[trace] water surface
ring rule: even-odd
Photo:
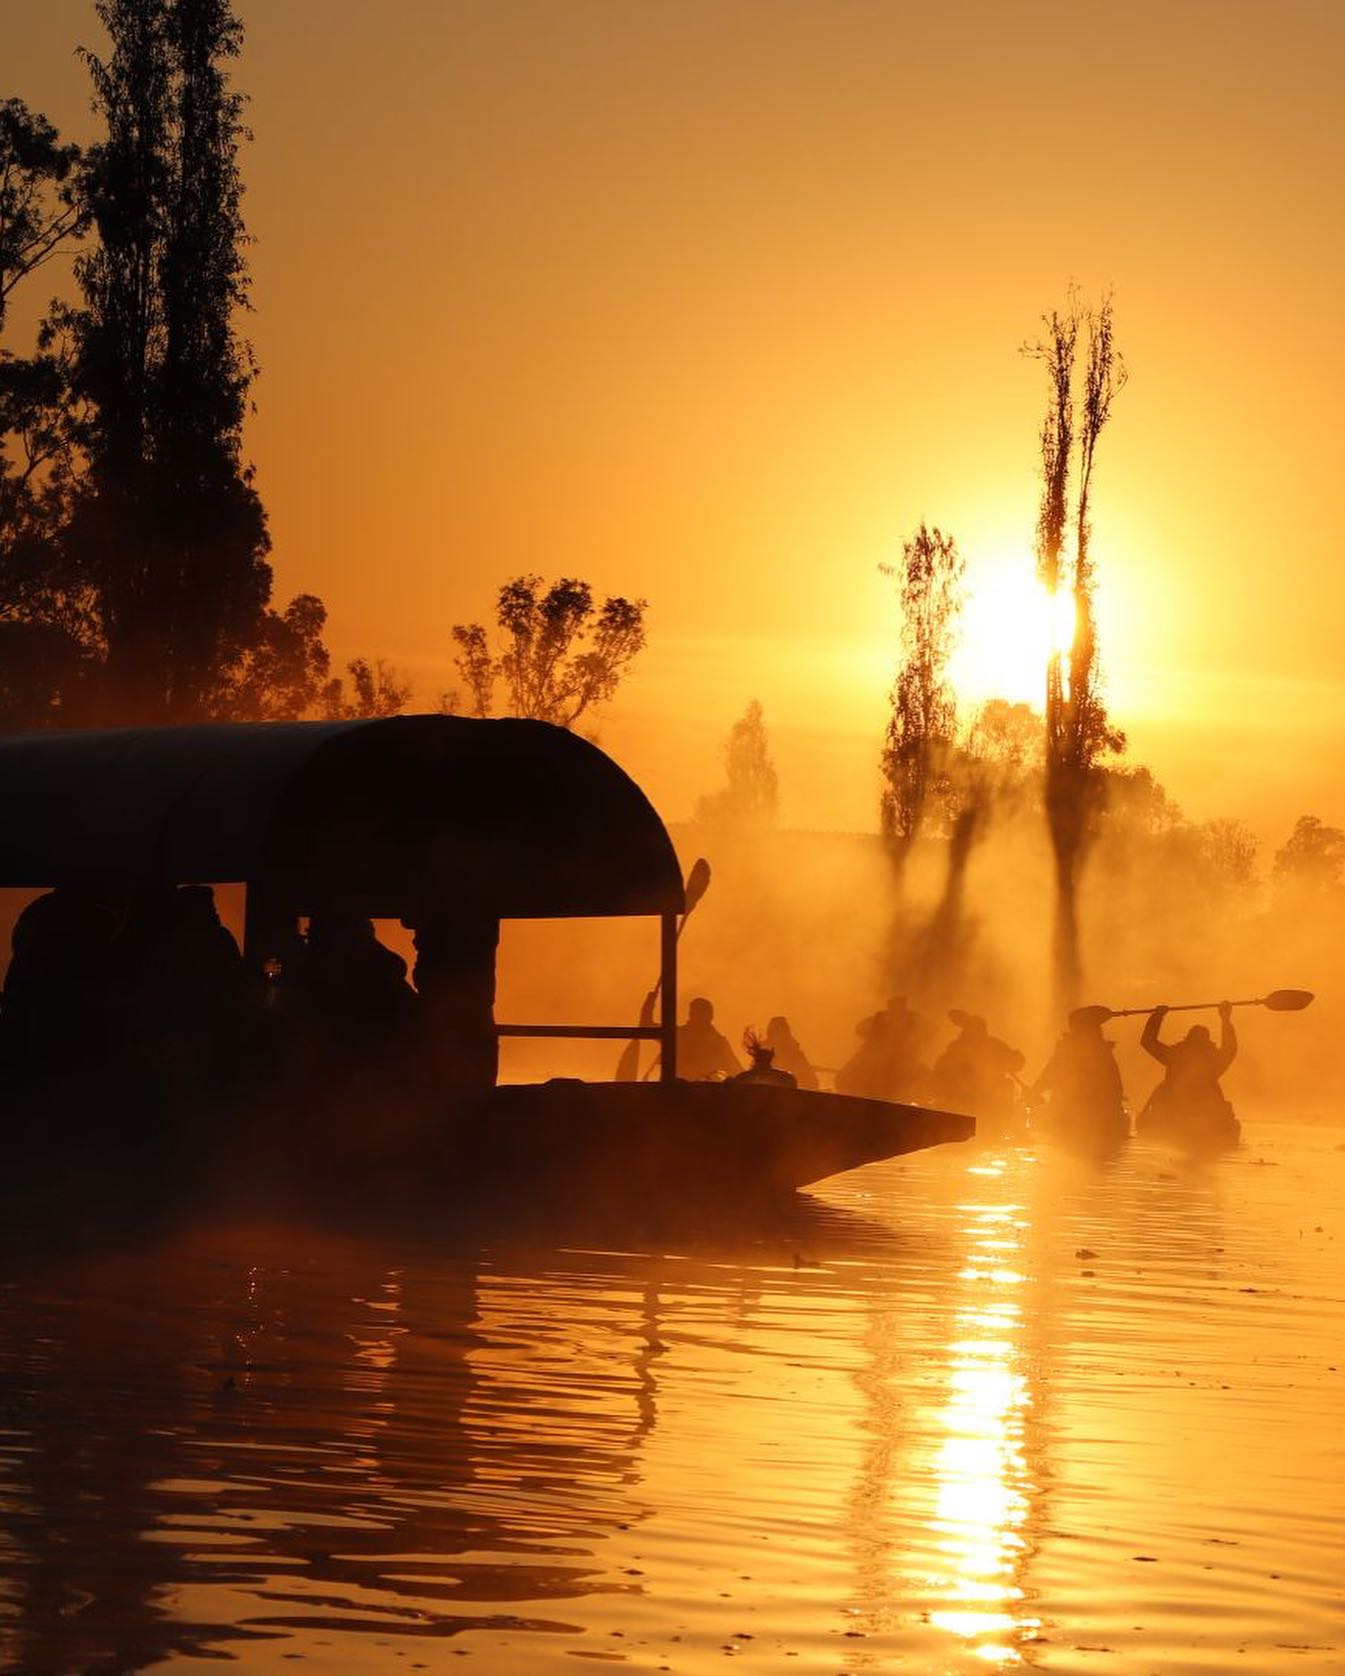
[[[841,1177],[767,1222],[640,1233],[639,1217],[541,1230],[380,1232],[211,1218],[84,1255],[10,1260],[0,1290],[0,1661],[20,1672],[125,1671],[233,1660],[249,1670],[575,1672],[594,1662],[644,1671],[957,1672],[1016,1665],[1071,1672],[1345,1671],[1345,1158],[1340,1130],[1262,1123],[1239,1152],[1200,1167],[1136,1145],[1109,1166],[1024,1150],[949,1148]]]

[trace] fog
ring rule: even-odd
[[[685,872],[700,855],[712,865],[710,889],[685,926],[679,960],[679,1017],[693,995],[713,1000],[717,1024],[737,1050],[745,1030],[784,1014],[814,1065],[834,1070],[855,1050],[855,1026],[894,994],[904,994],[939,1024],[932,1054],[953,1035],[945,1013],[953,1004],[984,1014],[992,1031],[1026,1054],[1028,1079],[1040,1069],[1061,1023],[1053,1008],[1049,964],[1052,880],[1048,842],[1039,811],[1024,809],[992,821],[970,856],[961,910],[930,947],[929,931],[946,881],[948,844],[934,837],[916,847],[898,891],[889,855],[877,834],[816,833],[689,823],[671,829]],[[1275,876],[1267,857],[1243,880],[1221,873],[1198,829],[1141,818],[1118,798],[1104,817],[1084,871],[1080,901],[1086,1000],[1121,1007],[1254,997],[1283,985],[1311,989],[1318,999],[1307,1012],[1283,1015],[1248,1007],[1235,1014],[1241,1049],[1225,1088],[1238,1108],[1314,1117],[1337,1110],[1345,1085],[1334,1011],[1345,973],[1345,893],[1327,877]],[[633,1024],[660,971],[657,920],[505,922],[499,949],[497,1017],[501,1023]],[[555,1074],[610,1079],[621,1052],[619,1042],[509,1040],[502,1044],[501,1080],[538,1080]],[[1159,1071],[1139,1050],[1140,1018],[1110,1024],[1132,1109],[1142,1104]],[[7,951],[13,919],[35,892],[0,892],[0,943]],[[216,890],[222,918],[241,939],[243,889],[229,885]],[[395,921],[378,922],[380,938],[411,961],[410,935]],[[652,1072],[656,1047],[643,1045],[640,1073]],[[1171,1021],[1170,1034],[1203,1017],[1197,1014]]]
[[[969,860],[963,905],[946,937],[928,940],[947,875],[947,844],[934,838],[916,847],[899,894],[890,857],[878,835],[740,829],[688,823],[671,829],[685,872],[699,855],[711,862],[712,885],[686,925],[679,951],[680,1016],[690,996],[705,995],[715,1004],[717,1025],[737,1048],[744,1030],[783,1013],[816,1066],[836,1068],[855,1050],[855,1025],[900,992],[940,1024],[932,1052],[953,1035],[946,1011],[954,1004],[985,1015],[992,1031],[1025,1052],[1029,1080],[1039,1070],[1062,1023],[1053,1006],[1049,955],[1053,882],[1048,841],[1039,812],[1029,809],[992,823]],[[1086,991],[1080,999],[1117,1008],[1256,997],[1281,986],[1311,989],[1318,999],[1307,1012],[1283,1015],[1248,1007],[1234,1013],[1241,1053],[1225,1084],[1236,1106],[1308,1116],[1328,1114],[1345,1092],[1345,1071],[1337,1049],[1334,1000],[1345,972],[1345,895],[1330,883],[1272,877],[1269,857],[1244,881],[1222,876],[1196,830],[1179,825],[1149,830],[1127,806],[1111,807],[1084,869],[1080,906]],[[498,1018],[511,1022],[632,1022],[658,973],[658,934],[652,921],[510,925],[501,940]],[[611,1075],[620,1051],[613,1043],[513,1042],[505,1045],[502,1076]],[[1109,1024],[1132,1108],[1141,1105],[1161,1071],[1138,1047],[1142,1018]],[[1193,1021],[1216,1022],[1207,1012],[1171,1020],[1167,1036],[1180,1035]],[[641,1069],[651,1069],[655,1049],[645,1046]]]

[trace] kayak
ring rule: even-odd
[[[1121,1148],[1130,1136],[1130,1118],[1125,1108],[1111,1105],[1091,1108],[1080,1103],[1057,1102],[1053,1099],[1032,1111],[1031,1126],[1033,1132],[1066,1149],[1085,1154],[1106,1154]]]
[[[1230,1103],[1216,1089],[1194,1096],[1182,1097],[1164,1093],[1161,1083],[1137,1117],[1136,1134],[1143,1139],[1160,1141],[1192,1151],[1216,1151],[1236,1146],[1240,1142],[1241,1126]]]

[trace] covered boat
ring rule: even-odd
[[[243,956],[260,983],[292,938],[298,920],[334,898],[370,919],[402,917],[410,904],[462,905],[494,919],[646,917],[657,927],[661,960],[660,1009],[654,1023],[501,1023],[498,1036],[652,1039],[660,1048],[659,1083],[584,1084],[564,1079],[440,1102],[442,1121],[363,1125],[359,1144],[334,1146],[333,1158],[366,1169],[374,1146],[443,1180],[573,1175],[598,1180],[625,1168],[627,1185],[642,1191],[680,1175],[724,1188],[797,1187],[863,1163],[970,1135],[973,1121],[955,1114],[747,1084],[689,1084],[677,1080],[677,928],[686,901],[680,867],[666,828],[638,786],[594,744],[540,721],[431,715],[336,723],[295,722],[48,733],[0,738],[0,887],[74,886],[127,895],[150,886],[242,884],[247,892]],[[235,1139],[252,1132],[246,1123],[225,1129]],[[305,1125],[303,1150],[313,1151],[313,1131]]]

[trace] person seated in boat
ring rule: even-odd
[[[1049,1126],[1060,1132],[1108,1138],[1129,1133],[1121,1075],[1115,1059],[1115,1043],[1102,1035],[1102,1026],[1110,1015],[1107,1008],[1088,1006],[1073,1010],[1049,1060],[1027,1094],[1031,1105],[1046,1097]]]
[[[677,1075],[686,1080],[710,1080],[735,1077],[743,1070],[728,1041],[714,1026],[714,1007],[704,996],[689,1001],[687,1021],[677,1027]]]
[[[885,1009],[860,1022],[855,1029],[861,1044],[835,1077],[838,1093],[887,1101],[918,1103],[928,1092],[929,1070],[923,1060],[924,1045],[933,1029],[929,1020],[908,1006],[905,996],[890,997]]]
[[[336,905],[322,908],[310,917],[298,979],[298,990],[310,1037],[319,1052],[367,1062],[387,1062],[403,1045],[417,999],[406,979],[406,961],[378,940],[371,919],[351,907]]]
[[[756,1031],[749,1029],[744,1033],[743,1046],[749,1057],[748,1069],[737,1072],[730,1080],[736,1083],[746,1083],[797,1089],[799,1085],[796,1076],[774,1064],[775,1051],[768,1041],[758,1035]]]
[[[1013,1114],[1019,1098],[1015,1078],[1025,1063],[1023,1054],[989,1033],[987,1022],[982,1016],[954,1008],[947,1015],[959,1032],[936,1059],[931,1075],[931,1097],[937,1106],[987,1119],[1004,1120]]]
[[[499,919],[453,907],[424,907],[403,918],[402,923],[412,934],[416,957],[412,975],[418,1001],[421,1061],[437,1085],[462,1092],[483,1092],[496,1086],[499,1051],[494,1011]]]
[[[1221,1089],[1220,1079],[1236,1058],[1238,1044],[1231,1017],[1231,1003],[1219,1005],[1220,1039],[1217,1046],[1206,1026],[1194,1025],[1180,1042],[1166,1044],[1160,1038],[1168,1007],[1160,1006],[1148,1016],[1141,1037],[1140,1046],[1164,1067],[1164,1076],[1150,1095],[1137,1120],[1138,1132],[1190,1139],[1236,1137],[1238,1125],[1232,1107]]]
[[[91,890],[64,886],[35,898],[22,910],[11,931],[11,957],[0,996],[0,1080],[22,1083],[99,1062],[109,1051],[115,1033],[108,999],[113,975],[112,951],[118,927],[118,911]]]
[[[153,887],[140,893],[133,901],[115,945],[122,1009],[122,1046],[129,1059],[142,1071],[148,1069],[173,1081],[225,1081],[238,1069],[239,1043],[246,986],[243,960],[233,936],[220,921],[212,888],[200,884],[181,887]]]
[[[794,1035],[786,1017],[778,1015],[769,1020],[764,1041],[772,1049],[774,1065],[778,1070],[789,1073],[797,1086],[806,1090],[816,1090],[819,1085],[817,1074]]]

